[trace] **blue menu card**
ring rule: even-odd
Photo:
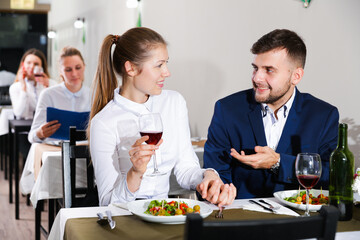
[[[72,126],[76,126],[77,129],[82,130],[86,129],[88,123],[90,112],[78,112],[63,110],[51,107],[47,107],[47,122],[54,120],[58,120],[61,125],[59,129],[52,135],[50,137],[52,138],[64,140],[69,140],[69,127]]]

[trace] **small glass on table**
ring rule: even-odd
[[[319,180],[322,172],[321,159],[319,154],[315,153],[299,153],[296,158],[295,166],[295,170],[296,176],[299,182],[306,190],[306,210],[304,215],[302,216],[310,216],[309,211],[309,190],[315,186]]]

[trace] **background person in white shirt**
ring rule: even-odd
[[[28,119],[32,119],[36,106],[38,98],[42,90],[50,86],[56,85],[56,81],[49,79],[49,76],[46,59],[44,55],[40,50],[32,48],[25,52],[21,59],[18,71],[16,77],[15,82],[11,85],[9,90],[10,96],[12,103],[14,115],[19,119],[21,118]],[[43,77],[34,77],[33,71],[35,66],[39,66],[43,68],[44,72]]]
[[[132,201],[141,198],[153,198],[162,199],[167,197],[169,189],[169,179],[172,169],[180,186],[187,189],[197,190],[207,201],[221,205],[231,204],[236,194],[236,190],[233,185],[224,184],[214,170],[200,168],[199,161],[194,152],[191,144],[186,103],[183,97],[176,91],[162,90],[165,78],[171,76],[167,66],[168,58],[166,43],[159,34],[148,28],[134,28],[125,32],[122,36],[108,35],[104,40],[100,51],[98,67],[94,82],[94,96],[90,118],[89,135],[91,153],[99,195],[100,205],[107,205],[111,203]],[[148,113],[160,113],[164,127],[162,138],[157,145],[150,145],[144,144],[148,136],[140,137],[138,122],[139,116]],[[159,171],[167,173],[161,176],[151,177],[146,174],[153,172],[153,162],[150,158],[156,151]],[[118,83],[115,72],[122,77],[122,86],[118,89]],[[111,58],[111,48],[115,45],[113,56]]]
[[[83,112],[90,111],[90,107],[91,101],[89,88],[83,85],[85,65],[83,58],[79,50],[71,47],[66,47],[61,50],[59,61],[60,70],[60,75],[63,81],[59,84],[43,91],[40,95],[31,129],[28,136],[28,140],[32,143],[37,142],[41,142],[46,139],[51,141],[51,139],[47,139],[59,129],[60,125],[56,119],[47,123],[46,118],[47,107],[52,107],[64,110]]]
[[[13,73],[6,70],[6,68],[2,62],[0,60],[0,87],[3,86],[9,86],[15,81],[16,75]]]

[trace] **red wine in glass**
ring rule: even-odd
[[[43,77],[44,72],[42,67],[38,66],[35,66],[33,70],[33,73],[35,77]]]
[[[316,185],[320,178],[318,175],[298,175],[297,178],[301,185],[305,188],[311,189],[312,188]]]
[[[145,136],[149,136],[149,139],[145,142],[148,144],[152,145],[156,145],[160,140],[162,136],[162,132],[140,132],[140,134],[142,137]]]
[[[299,182],[306,190],[306,210],[304,215],[302,216],[310,216],[309,211],[309,190],[318,182],[321,175],[322,170],[321,161],[320,155],[316,153],[298,153],[296,158],[295,165],[295,170],[296,176]]]
[[[149,136],[149,138],[146,142],[147,144],[152,145],[156,145],[160,140],[162,136],[163,132],[163,128],[161,116],[159,113],[150,113],[148,114],[144,114],[139,116],[139,131],[141,136]],[[156,157],[156,154],[153,154],[152,157],[154,168],[153,173],[149,174],[146,175],[149,176],[153,177],[157,176],[164,175],[167,173],[165,172],[160,172],[158,168]]]

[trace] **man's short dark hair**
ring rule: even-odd
[[[295,32],[285,29],[276,29],[263,36],[256,42],[252,45],[251,52],[254,54],[261,54],[278,48],[281,49],[286,49],[287,53],[291,60],[292,60],[304,69],[306,58],[306,48],[305,44],[301,38]]]

